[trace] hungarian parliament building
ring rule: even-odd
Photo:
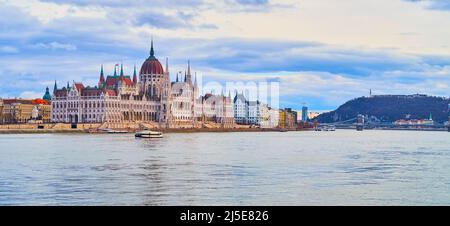
[[[208,94],[200,96],[196,75],[193,79],[189,62],[184,78],[177,78],[175,82],[170,81],[168,61],[166,57],[165,69],[155,56],[152,40],[150,54],[142,65],[138,75],[136,66],[132,77],[124,74],[123,65],[120,66],[120,71],[114,70],[114,75],[105,77],[103,66],[101,68],[98,85],[94,87],[85,86],[81,83],[74,83],[58,89],[56,82],[51,100],[52,113],[51,121],[57,123],[117,123],[132,122],[155,123],[164,128],[190,128],[199,127],[202,123],[211,122],[226,128],[231,127],[235,124],[233,108],[233,102],[230,96]]]

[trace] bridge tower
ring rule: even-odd
[[[358,114],[356,124],[356,130],[359,131],[363,131],[364,127],[364,115],[360,114]]]
[[[448,112],[449,116],[448,118],[448,122],[447,129],[448,127],[448,132],[450,132],[450,102],[448,105]]]
[[[448,126],[447,124],[448,132],[450,132],[450,117],[449,115],[448,122]]]

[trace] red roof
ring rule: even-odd
[[[110,86],[108,87],[114,86],[119,82],[121,77],[119,76],[108,76],[106,80],[106,86]],[[123,76],[122,78],[122,82],[126,84],[125,85],[129,86],[133,85],[133,83],[129,76]]]
[[[164,71],[162,66],[158,59],[155,59],[157,58],[150,56],[143,64],[140,71],[140,74],[164,74]]]
[[[75,83],[75,88],[79,91],[77,92],[81,92],[84,88],[84,85],[81,83]]]
[[[6,104],[20,103],[23,104],[32,104],[32,100],[26,99],[3,99],[3,103]]]
[[[102,90],[97,88],[85,88],[84,90],[83,88],[81,95],[84,96],[100,96],[102,92]]]
[[[49,103],[48,101],[41,99],[32,99],[34,100],[26,99],[3,99],[3,103],[6,104],[12,104],[16,103],[27,104],[31,104],[35,105],[40,104],[48,105]]]
[[[32,100],[32,104],[40,104],[49,105],[49,102],[47,100],[41,99],[34,99],[36,100]]]
[[[116,90],[106,89],[102,89],[95,87],[86,87],[81,90],[81,96],[88,97],[97,97],[101,95],[102,93],[105,94],[107,93],[110,96],[115,96],[117,95],[115,91]],[[58,90],[58,92],[61,91],[63,90]]]

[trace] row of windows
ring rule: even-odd
[[[98,122],[102,121],[102,115],[100,114],[82,114],[81,117],[82,121],[86,122],[87,121],[93,122],[94,121],[98,121]],[[109,121],[120,121],[124,120],[125,117],[130,118],[129,114],[127,116],[120,114],[107,114],[106,117],[108,122]],[[65,121],[69,119],[71,117],[66,117],[66,115],[53,115],[52,118],[57,121]],[[151,113],[153,114],[148,113],[148,114],[144,116],[149,120],[157,120],[158,117],[156,113]],[[191,117],[180,117],[180,119],[188,119]],[[141,114],[139,117],[143,117]]]
[[[189,116],[188,116],[176,116],[175,119],[184,120],[189,120],[193,118]]]
[[[103,107],[110,108],[118,108],[120,107],[130,109],[128,108],[141,109],[159,110],[161,106],[150,105],[130,104],[120,104],[119,102],[113,103],[115,102],[106,102],[108,103],[100,102],[102,103],[94,102],[86,102],[83,104],[82,102],[81,106],[85,108],[105,108]],[[72,108],[77,108],[79,107],[79,103],[75,102],[70,102],[66,104],[66,102],[56,102],[52,103],[52,108],[67,108],[65,107]]]

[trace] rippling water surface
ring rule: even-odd
[[[367,131],[361,132],[340,130],[335,132],[320,132],[212,133],[165,134],[165,138],[157,140],[135,139],[133,135],[38,134],[0,135],[0,205],[360,205],[450,205],[450,133],[441,132],[393,131]]]

